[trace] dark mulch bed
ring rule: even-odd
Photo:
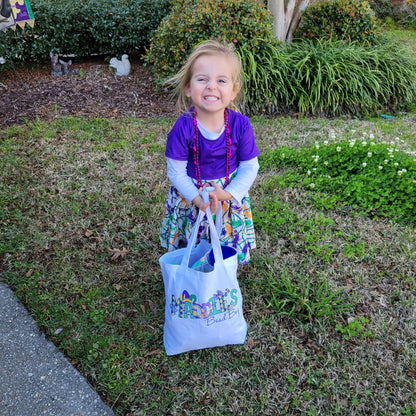
[[[139,61],[131,62],[132,69],[128,76],[116,76],[104,60],[97,59],[86,62],[74,63],[71,68],[79,68],[82,75],[62,76],[53,76],[50,72],[50,64],[45,64],[33,69],[28,67],[17,67],[14,71],[0,72],[0,127],[20,123],[26,119],[40,118],[45,119],[61,115],[114,118],[130,116],[135,117],[152,117],[171,116],[175,115],[174,101],[171,95],[165,90],[156,88],[150,70]]]

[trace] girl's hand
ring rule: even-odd
[[[217,201],[226,201],[232,199],[232,195],[228,192],[220,187],[215,181],[213,181],[209,184],[216,189],[215,190],[209,193],[209,194],[211,198],[211,194],[215,194],[215,196],[217,199]]]
[[[218,206],[218,199],[215,192],[209,192],[209,202],[204,203],[203,199],[201,195],[202,192],[205,188],[211,186],[209,185],[211,184],[207,183],[202,186],[199,190],[200,195],[199,195],[191,202],[195,205],[201,210],[206,213],[206,209],[209,205],[210,206],[210,210],[213,215],[217,210]]]

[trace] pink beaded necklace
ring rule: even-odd
[[[202,187],[202,181],[199,161],[200,157],[199,135],[196,114],[197,116],[196,109],[194,109],[193,114],[193,141],[194,161],[195,171],[197,182],[198,188]],[[223,188],[225,189],[229,182],[230,171],[231,161],[231,138],[229,124],[229,114],[226,108],[224,111],[224,119],[226,142],[226,177],[225,182]]]

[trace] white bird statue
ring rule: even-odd
[[[114,68],[116,69],[116,75],[119,75],[124,76],[129,74],[130,72],[131,67],[130,63],[128,59],[128,55],[124,54],[123,56],[122,54],[121,62],[119,59],[115,58],[111,58],[109,65]]]

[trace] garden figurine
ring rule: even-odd
[[[54,54],[51,52],[50,51],[51,69],[51,75],[57,76],[58,75],[62,75],[62,71],[61,64],[58,62],[59,60],[58,54]]]
[[[232,246],[237,250],[239,263],[244,264],[250,260],[250,249],[255,248],[256,244],[249,197],[248,192],[256,177],[259,168],[258,159],[259,151],[256,145],[252,127],[247,117],[237,111],[236,101],[241,92],[242,80],[242,65],[233,45],[211,40],[202,43],[195,48],[178,74],[168,81],[178,86],[178,106],[183,112],[176,121],[172,129],[168,134],[165,154],[167,158],[167,173],[172,185],[167,196],[160,234],[161,245],[171,251],[187,245],[191,230],[200,210],[205,211],[209,205],[212,213],[222,216],[222,227],[219,233],[221,244]],[[198,239],[208,239],[208,225],[205,221],[200,228]],[[214,187],[209,193],[209,202],[204,203],[201,193],[205,187]]]
[[[72,64],[72,60],[67,61],[69,62],[62,61],[64,60],[59,60],[60,65],[61,63],[62,69],[62,74],[65,75],[77,75],[79,74],[79,70],[77,69],[69,69],[69,68]]]
[[[116,69],[116,75],[119,75],[124,76],[129,74],[131,69],[131,65],[129,61],[128,56],[127,54],[123,54],[121,61],[116,58],[111,58],[110,63],[109,63],[111,68],[112,67]]]

